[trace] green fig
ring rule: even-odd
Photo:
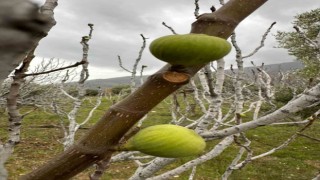
[[[155,40],[150,44],[149,48],[151,53],[157,58],[161,60],[169,63],[173,65],[177,65],[190,66],[207,64],[208,62],[220,59],[229,53],[231,49],[230,43],[224,39],[218,37],[201,34],[185,34],[181,35],[170,35],[161,37]]]
[[[175,125],[171,125],[167,124],[165,125],[159,125],[151,126],[141,130],[127,141],[120,149],[125,150],[139,151],[143,153],[155,156],[162,157],[174,158],[190,156],[199,155],[203,153],[205,148],[206,144],[203,138],[194,131],[190,129],[181,126]]]

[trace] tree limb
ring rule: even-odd
[[[68,179],[87,168],[94,163],[103,159],[113,153],[111,149],[118,144],[119,141],[133,125],[154,107],[173,92],[186,83],[178,84],[166,81],[163,77],[163,73],[170,71],[171,65],[166,65],[156,73],[150,76],[144,84],[131,94],[121,101],[109,108],[100,120],[74,145],[67,150],[50,161],[29,174],[21,178],[25,180],[30,179],[34,180],[41,179]],[[212,13],[201,15],[192,25],[191,33],[199,33],[217,36],[227,39],[241,21],[267,1],[265,0],[257,0],[253,2],[252,0],[229,0],[223,7]],[[191,77],[204,66],[201,65],[197,66],[179,69]]]

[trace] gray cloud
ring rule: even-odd
[[[81,58],[81,46],[79,43],[82,36],[88,33],[87,23],[95,23],[93,38],[90,42],[90,65],[96,69],[103,69],[114,70],[114,74],[124,75],[118,72],[122,69],[118,66],[117,55],[121,56],[125,66],[130,69],[138,55],[142,42],[140,35],[141,33],[148,38],[148,44],[154,39],[163,35],[171,34],[171,32],[161,24],[163,21],[174,28],[177,32],[182,34],[190,31],[191,23],[195,21],[194,14],[194,2],[182,0],[164,0],[154,1],[146,0],[126,1],[122,0],[114,1],[66,0],[68,1],[59,1],[59,5],[56,9],[55,14],[57,24],[50,32],[48,36],[40,44],[36,52],[38,56],[45,57],[53,57],[77,61]],[[317,7],[320,4],[314,0],[281,0],[283,1],[270,0],[239,25],[237,31],[238,42],[244,52],[249,52],[259,44],[261,36],[273,21],[278,22],[272,31],[273,35],[278,30],[290,30],[293,16],[299,13],[311,10]],[[284,50],[272,48],[277,45],[274,37],[270,36],[266,42],[265,48],[254,57],[255,61],[264,62],[268,64],[293,60]],[[145,49],[141,63],[148,66],[147,72],[150,73],[160,68],[164,63],[157,60]],[[212,4],[208,1],[200,1],[200,13],[208,12]],[[234,53],[226,57],[228,63],[234,63]],[[92,78],[109,78],[96,75],[96,77],[92,71]],[[33,0],[41,3],[44,0]],[[214,1],[215,5],[218,5],[218,1]]]

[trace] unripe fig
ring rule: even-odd
[[[126,150],[139,151],[143,153],[155,156],[162,157],[174,158],[190,156],[196,155],[200,155],[204,151],[206,144],[203,138],[194,131],[184,127],[176,125],[171,125],[168,124],[164,125],[159,125],[151,126],[141,130],[137,134],[132,137],[122,146],[121,150]]]
[[[155,40],[151,43],[149,48],[151,53],[157,58],[161,60],[169,63],[173,65],[180,65],[187,66],[202,65],[207,63],[211,61],[217,60],[223,57],[229,53],[231,49],[230,43],[224,39],[217,37],[207,35],[203,34],[185,34],[183,35],[170,35],[161,37]]]

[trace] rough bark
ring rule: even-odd
[[[8,95],[7,96],[7,106],[9,118],[9,129],[8,127],[9,134],[8,141],[5,143],[0,145],[0,179],[7,179],[8,175],[4,165],[13,152],[16,145],[20,143],[20,130],[23,117],[20,113],[18,105],[19,95],[19,91],[21,86],[24,82],[23,73],[27,71],[29,66],[29,65],[34,57],[33,51],[31,51],[25,59],[23,63],[20,68],[16,70],[14,74],[13,81],[11,84]]]
[[[224,66],[225,64],[224,59],[221,59],[217,61],[217,70],[216,75],[217,79],[216,80],[214,89],[210,92],[211,96],[211,98],[209,106],[208,111],[206,111],[204,116],[201,119],[196,129],[198,133],[208,130],[207,129],[212,122],[215,121],[215,125],[214,128],[215,128],[219,125],[220,125],[222,119],[221,116],[222,112],[221,114],[222,97],[221,95],[223,87],[224,77]]]
[[[96,162],[103,159],[112,153],[111,149],[115,146],[127,131],[149,111],[170,94],[186,83],[177,84],[166,81],[162,76],[164,72],[171,70],[171,66],[167,65],[150,77],[144,84],[134,92],[120,102],[112,106],[90,131],[79,140],[80,141],[66,151],[40,167],[31,173],[21,178],[34,180],[39,179],[67,179],[82,171]],[[257,0],[253,2],[250,0],[230,0],[226,5],[213,13],[204,14],[199,17],[197,21],[192,24],[191,33],[200,33],[217,36],[227,39],[236,27],[241,21],[267,1],[265,0]],[[193,76],[203,66],[197,66],[193,67],[175,69],[175,71],[183,72]]]
[[[88,64],[89,64],[88,58],[89,46],[88,42],[92,37],[93,28],[93,24],[89,24],[90,30],[89,35],[87,36],[82,37],[82,39],[80,43],[83,47],[83,51],[82,58],[81,62],[83,62],[79,80],[78,79],[77,86],[77,96],[72,98],[74,100],[73,102],[73,106],[72,110],[67,114],[69,123],[68,132],[64,132],[66,136],[64,138],[63,144],[65,149],[69,148],[73,143],[74,145],[75,135],[80,126],[86,123],[90,118],[88,118],[81,123],[77,123],[77,116],[81,107],[82,107],[83,100],[86,92],[85,83],[89,76]],[[99,96],[101,97],[96,100],[98,100],[96,105],[92,110],[94,110],[100,105],[102,96]],[[94,112],[92,111],[91,111],[89,115]],[[64,83],[61,83],[62,87]]]

